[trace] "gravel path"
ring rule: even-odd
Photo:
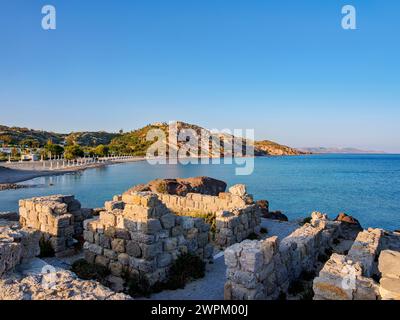
[[[267,229],[268,230],[267,237],[276,236],[281,240],[289,235],[298,228],[300,227],[298,221],[288,221],[288,222],[262,218],[261,221],[261,226]]]
[[[196,281],[190,283],[183,289],[171,291],[165,291],[155,294],[150,297],[151,300],[214,300],[214,299],[223,300],[224,290],[224,286],[226,279],[226,268],[223,255],[219,254],[218,258],[214,258],[214,264],[208,266],[211,268],[207,272],[205,277]],[[268,237],[277,235],[281,239],[287,236],[295,230],[300,227],[297,221],[283,222],[267,219],[262,219],[261,225],[268,230],[267,238]]]

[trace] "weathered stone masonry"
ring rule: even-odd
[[[44,238],[49,241],[57,256],[63,256],[75,253],[73,247],[76,242],[75,238],[79,238],[83,233],[83,221],[92,217],[92,209],[82,209],[79,201],[75,200],[74,196],[53,195],[53,196],[41,197],[23,200],[19,200],[20,226],[39,230]]]
[[[110,270],[112,275],[107,278],[113,288],[118,291],[123,289],[126,274],[140,274],[148,280],[150,285],[166,280],[169,268],[174,260],[182,253],[191,252],[196,254],[205,261],[212,259],[213,247],[209,242],[209,236],[210,226],[202,219],[175,215],[161,202],[156,194],[147,192],[128,192],[120,196],[116,196],[114,200],[105,204],[106,212],[101,212],[98,218],[85,221],[84,243],[85,255],[88,262],[105,266]]]
[[[216,219],[215,244],[221,248],[225,248],[235,243],[240,242],[248,237],[250,233],[258,231],[261,219],[261,214],[260,209],[253,201],[252,197],[246,194],[244,189],[243,193],[234,194],[235,190],[242,185],[238,185],[230,188],[230,192],[219,193],[219,196],[213,196],[191,193],[187,194],[185,197],[165,194],[159,194],[159,198],[165,205],[169,209],[176,214],[182,216],[190,216],[196,214],[214,214]]]
[[[29,228],[14,230],[8,227],[0,227],[0,277],[8,271],[12,269],[19,264],[25,262],[39,254],[40,249],[39,244],[40,232]]]
[[[378,257],[380,253],[383,231],[380,229],[368,229],[359,233],[347,255],[333,254],[320,272],[318,277],[314,279],[313,288],[315,295],[314,300],[375,300],[380,298],[379,291],[379,285],[371,277],[378,274],[377,263]]]
[[[277,237],[271,237],[261,241],[251,241],[247,240],[225,249],[225,263],[227,267],[227,281],[225,285],[225,299],[243,300],[264,299],[276,299],[282,294],[286,294],[291,282],[299,278],[302,272],[310,272],[314,270],[319,254],[324,252],[329,246],[338,233],[338,223],[327,221],[326,216],[319,213],[312,213],[312,224],[306,224],[285,238],[279,243]]]

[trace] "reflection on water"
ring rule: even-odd
[[[308,156],[256,158],[254,174],[247,176],[235,176],[235,165],[171,165],[153,166],[143,162],[136,162],[91,169],[73,174],[36,178],[26,183],[36,186],[28,189],[9,190],[0,192],[0,211],[17,210],[19,199],[54,194],[73,194],[87,207],[98,207],[103,205],[104,201],[111,199],[113,195],[121,193],[134,185],[158,178],[167,178],[201,176],[209,176],[226,181],[230,185],[237,183],[245,183],[248,187],[248,191],[254,195],[256,199],[268,199],[272,210],[281,210],[290,217],[303,217],[315,210],[326,212],[332,217],[342,211],[354,215],[367,226],[374,226],[400,230],[400,155],[314,155]]]

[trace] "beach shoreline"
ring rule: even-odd
[[[7,164],[9,163],[0,164],[0,191],[7,190],[11,190],[18,189],[14,186],[19,183],[31,180],[36,178],[48,176],[55,176],[67,174],[71,174],[83,171],[87,169],[91,169],[130,162],[144,161],[146,159],[143,157],[133,159],[129,159],[119,160],[109,162],[101,163],[90,163],[75,167],[70,167],[66,168],[49,170],[50,169],[44,169],[37,166],[37,163],[15,163]]]

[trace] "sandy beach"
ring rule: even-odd
[[[76,172],[92,168],[96,168],[111,165],[129,162],[143,161],[146,158],[142,157],[135,158],[114,160],[102,163],[90,163],[81,165],[76,167],[72,167],[56,169],[51,170],[43,168],[43,164],[40,162],[12,163],[4,163],[0,165],[0,186],[3,185],[0,190],[13,189],[15,188],[11,185],[22,182],[39,177],[48,176],[53,176],[73,173]]]

